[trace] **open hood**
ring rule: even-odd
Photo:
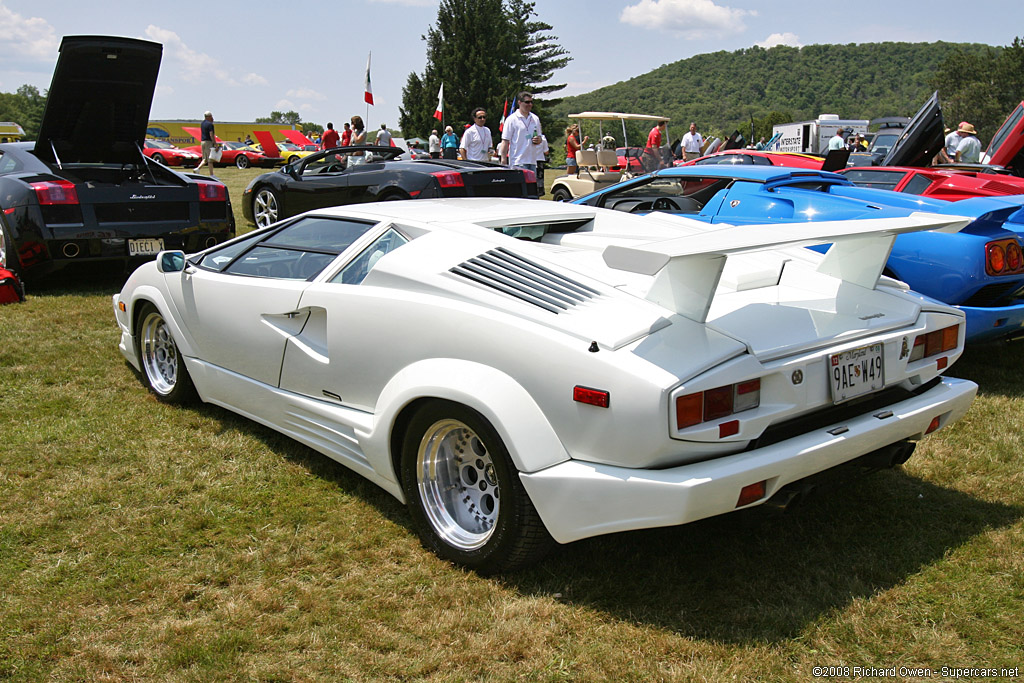
[[[994,135],[986,151],[987,163],[1002,166],[1013,170],[1018,175],[1024,174],[1024,102],[1020,102],[1014,109]]]
[[[37,157],[49,163],[57,162],[53,151],[61,162],[112,163],[140,162],[140,154],[137,148],[143,145],[162,54],[161,44],[135,39],[104,36],[65,36],[62,41],[34,151]]]
[[[911,120],[899,138],[882,161],[881,166],[901,166],[924,167],[929,165],[944,143],[944,133],[943,122],[937,90]]]

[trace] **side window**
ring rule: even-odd
[[[933,180],[927,176],[922,174],[915,174],[913,178],[900,191],[904,193],[920,195],[926,191],[932,184]]]
[[[5,154],[0,150],[0,174],[9,173],[19,170],[19,165],[12,155]]]
[[[311,280],[360,237],[373,227],[373,223],[311,216],[270,231],[258,231],[251,236],[206,253],[194,264],[204,269],[244,276],[299,280]]]
[[[332,283],[353,284],[360,284],[381,257],[407,243],[408,239],[392,227],[360,253],[361,254],[343,268],[331,281]]]

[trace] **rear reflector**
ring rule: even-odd
[[[930,423],[926,430],[925,434],[929,434],[937,430],[940,426],[940,417],[936,416]]]
[[[445,188],[464,187],[465,185],[462,174],[456,171],[444,171],[431,174],[437,181],[441,188]]]
[[[766,480],[742,487],[736,506],[738,508],[750,504],[764,498],[766,491]]]
[[[739,420],[733,420],[719,424],[719,438],[723,438],[737,434],[739,431]]]
[[[524,175],[524,181],[527,183],[536,183],[536,173],[529,169],[521,169]]]
[[[610,396],[609,392],[580,386],[574,387],[573,396],[574,401],[604,408],[609,407]]]
[[[197,182],[199,190],[199,197],[200,201],[226,201],[227,197],[227,190],[225,185],[219,183],[204,181]]]
[[[35,192],[40,205],[78,204],[79,200],[77,196],[77,191],[74,184],[66,180],[58,180],[29,183]]]

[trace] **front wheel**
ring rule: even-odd
[[[494,428],[477,412],[459,404],[435,400],[418,411],[412,419],[405,434],[401,457],[402,484],[414,526],[425,546],[443,558],[485,574],[515,570],[539,560],[549,549],[553,542],[522,485],[507,450]]]
[[[136,332],[136,348],[145,383],[160,401],[175,404],[186,403],[196,399],[197,393],[167,323],[159,311],[151,304],[145,304],[139,318],[140,323]]]
[[[558,202],[567,202],[572,200],[572,196],[570,192],[561,186],[554,189],[552,193],[552,200]]]
[[[160,153],[156,153],[151,156],[152,160],[158,163],[163,165],[166,163],[164,157]]]
[[[254,193],[253,204],[253,214],[257,228],[264,228],[279,220],[280,211],[278,197],[274,190],[269,187],[262,187]]]
[[[245,169],[249,167],[250,163],[248,157],[244,154],[241,153],[236,156],[235,163],[238,169]]]

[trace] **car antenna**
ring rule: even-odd
[[[51,149],[53,153],[56,164],[59,169],[63,170],[62,163],[56,151],[55,146],[51,138],[50,143]]]

